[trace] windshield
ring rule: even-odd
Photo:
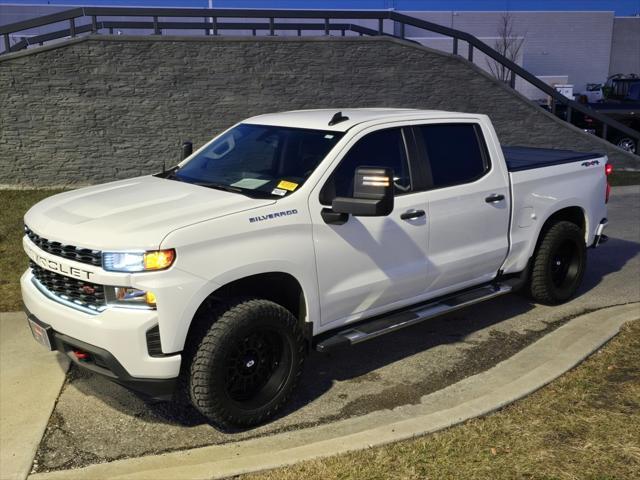
[[[213,142],[174,172],[171,177],[181,181],[242,193],[251,196],[284,196],[291,193],[300,187],[343,135],[341,132],[325,131],[262,125],[240,124],[227,132]]]

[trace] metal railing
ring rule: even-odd
[[[640,143],[640,132],[573,100],[567,98],[526,70],[471,34],[392,11],[298,10],[199,9],[167,8],[85,7],[68,10],[16,23],[0,26],[0,34],[3,38],[5,53],[18,51],[33,45],[40,45],[53,40],[77,36],[83,33],[98,33],[107,29],[111,34],[119,29],[140,30],[150,30],[155,35],[160,35],[166,30],[202,30],[204,35],[219,35],[225,31],[251,31],[253,36],[262,31],[273,37],[279,31],[295,31],[299,37],[305,31],[320,32],[327,36],[337,31],[344,37],[348,31],[359,35],[376,36],[386,35],[404,39],[407,26],[452,38],[452,54],[458,55],[460,41],[467,43],[467,60],[473,62],[475,49],[510,71],[508,85],[514,89],[518,77],[550,96],[552,103],[552,112],[556,114],[556,105],[563,105],[566,110],[566,121],[571,123],[574,112],[579,112],[601,123],[601,137],[606,139],[612,128]],[[11,46],[10,36],[31,29],[61,23],[67,23],[67,28],[24,38]],[[348,20],[365,21],[377,21],[377,28],[371,28],[344,21]],[[149,21],[129,20],[108,20],[103,17],[147,17]],[[393,22],[393,34],[385,31],[385,21]],[[168,21],[164,19],[195,18],[199,21]],[[296,22],[279,22],[275,20],[296,20]],[[244,19],[245,21],[227,21],[233,19]]]

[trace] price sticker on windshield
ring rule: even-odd
[[[281,180],[277,186],[277,188],[293,192],[298,186],[298,184],[293,182],[292,182]]]

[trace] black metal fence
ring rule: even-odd
[[[220,35],[227,31],[251,31],[253,36],[261,33],[272,36],[280,32],[296,32],[298,36],[306,32],[314,32],[326,35],[338,34],[342,36],[349,34],[376,36],[388,35],[405,40],[406,27],[410,27],[438,34],[452,39],[452,54],[459,55],[460,41],[467,45],[466,59],[473,63],[475,49],[510,71],[508,85],[514,89],[518,77],[537,88],[551,98],[551,110],[555,115],[557,107],[562,106],[562,118],[571,124],[577,111],[601,123],[600,135],[607,140],[612,129],[635,140],[640,145],[640,132],[573,100],[567,98],[529,72],[472,35],[465,32],[391,11],[298,10],[199,9],[164,8],[84,7],[68,10],[16,23],[0,26],[0,34],[3,38],[4,53],[15,52],[33,45],[42,45],[53,40],[74,37],[84,33],[99,33],[105,30],[112,34],[120,29],[149,31],[158,36],[168,30],[199,30],[204,35]],[[54,25],[64,22],[65,28],[24,38],[11,46],[10,37],[35,28]],[[109,19],[104,17],[141,17],[149,20]],[[378,28],[371,28],[350,21],[372,23]],[[385,30],[385,22],[393,24],[392,34]],[[187,18],[191,21],[176,21]]]

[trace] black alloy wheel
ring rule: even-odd
[[[297,318],[282,306],[265,299],[235,299],[220,307],[209,320],[211,326],[202,330],[191,353],[184,356],[189,366],[185,371],[187,392],[194,407],[213,424],[225,427],[245,427],[264,423],[283,408],[297,384],[301,375],[306,352],[306,344]]]

